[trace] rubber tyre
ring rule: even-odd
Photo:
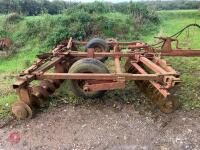
[[[99,38],[95,38],[91,40],[87,43],[86,48],[86,50],[87,52],[87,48],[95,48],[93,49],[98,48],[99,48],[103,51],[101,52],[109,52],[109,46],[105,40]],[[102,62],[106,61],[108,57],[98,57],[96,58]]]
[[[109,73],[109,72],[106,66],[100,61],[96,59],[90,58],[84,58],[79,60],[72,65],[69,70],[69,73]],[[79,86],[80,80],[69,80],[69,86],[72,92],[77,96],[89,99],[95,98],[102,97],[106,91],[104,89],[104,91],[86,92]]]

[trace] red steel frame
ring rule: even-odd
[[[20,100],[27,104],[28,106],[32,107],[32,103],[31,94],[32,88],[29,84],[34,80],[59,80],[63,79],[70,80],[86,80],[91,81],[84,86],[84,90],[88,91],[111,90],[115,89],[124,88],[126,80],[144,80],[149,81],[165,98],[171,94],[168,91],[168,89],[172,88],[175,84],[180,82],[179,74],[169,65],[160,57],[165,56],[184,56],[189,57],[200,56],[200,50],[193,50],[189,49],[185,50],[179,48],[177,40],[169,37],[160,37],[160,39],[164,41],[161,49],[154,48],[146,43],[140,42],[108,42],[108,45],[112,45],[114,48],[109,52],[95,52],[95,49],[89,48],[87,52],[82,52],[74,51],[74,47],[78,45],[84,45],[88,42],[83,42],[73,41],[71,37],[69,41],[64,42],[60,45],[59,45],[50,53],[40,56],[38,60],[29,68],[21,73],[17,81],[13,86],[14,89],[16,89],[20,97]],[[113,58],[115,66],[115,72],[107,74],[87,73],[68,73],[63,71],[63,67],[69,65],[73,58],[84,58],[88,57],[92,58],[101,57],[106,57],[104,56]],[[128,73],[127,69],[125,74],[122,71],[121,64],[120,62],[121,58],[127,58],[127,65],[125,68],[129,67],[133,67],[138,73]],[[58,71],[54,73],[46,72],[54,67],[57,68]],[[172,42],[176,42],[176,47],[174,50],[172,47]],[[120,50],[125,48],[129,50],[125,52]],[[150,70],[149,72],[143,68],[144,66]]]

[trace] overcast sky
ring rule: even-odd
[[[127,2],[132,1],[130,0],[65,0],[63,1],[76,2],[92,2],[97,1],[110,2],[116,3],[121,2]],[[157,0],[131,0],[133,1],[155,1]],[[188,1],[200,1],[200,0],[185,0]],[[160,0],[163,1],[174,1],[172,0]]]
[[[98,0],[100,1],[111,2],[115,3],[120,2],[129,2],[130,0]],[[93,2],[96,0],[66,0],[64,1],[78,2]],[[131,0],[133,1],[144,1],[142,0]]]
[[[76,2],[89,2],[100,1],[111,2],[115,3],[122,2],[127,2],[132,1],[130,0],[65,0],[63,1]],[[155,1],[157,0],[131,0],[133,1]],[[163,1],[174,1],[172,0],[160,0]],[[200,0],[193,0],[193,1],[198,1],[200,1]],[[190,0],[187,1],[192,1]]]
[[[79,1],[84,2],[88,2],[101,1],[112,2],[116,2],[114,3],[119,2],[127,2],[132,1],[130,0],[63,0],[66,1],[77,2],[81,2]],[[131,0],[133,1],[155,1],[157,0]],[[160,0],[163,1],[174,1],[172,0]],[[196,1],[200,1],[198,0],[193,0]],[[192,0],[187,0],[190,1]]]

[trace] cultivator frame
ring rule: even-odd
[[[122,42],[110,41],[106,43],[110,46],[110,51],[105,51],[102,49],[97,51],[95,48],[87,48],[86,52],[77,51],[77,45],[85,45],[89,42],[82,42],[76,41],[71,38],[56,47],[51,53],[47,53],[38,56],[39,59],[29,68],[21,73],[13,87],[21,99],[12,106],[12,112],[19,118],[30,118],[32,115],[32,110],[37,106],[41,106],[48,101],[48,96],[54,93],[55,90],[61,85],[64,80],[82,80],[86,81],[82,87],[84,92],[90,92],[106,90],[123,89],[127,80],[134,80],[139,87],[150,97],[163,112],[169,113],[177,109],[179,105],[178,100],[174,94],[170,92],[172,88],[181,82],[179,73],[170,66],[162,57],[165,56],[185,56],[187,57],[200,56],[200,50],[180,49],[178,45],[178,40],[171,37],[159,37],[162,42],[161,48],[156,48],[143,42]],[[69,73],[68,71],[74,62],[83,58],[97,58],[100,57],[111,57],[116,70],[112,73]],[[122,71],[121,62],[122,57],[126,59],[125,69],[125,73]],[[33,85],[31,84],[35,79],[40,81],[39,85]],[[172,46],[175,41],[176,43],[176,49]],[[54,68],[55,72],[49,71]],[[126,51],[122,50],[126,49]]]

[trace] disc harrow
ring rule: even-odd
[[[181,82],[180,75],[169,63],[164,60],[164,56],[170,56],[174,57],[177,56],[192,57],[200,56],[200,50],[184,49],[179,48],[178,41],[175,37],[159,37],[161,46],[158,48],[143,42],[120,42],[113,40],[106,41],[101,39],[95,38],[88,42],[84,42],[76,41],[71,38],[67,41],[63,42],[52,50],[52,52],[43,54],[38,56],[38,60],[30,67],[22,72],[13,86],[21,100],[12,105],[12,111],[19,119],[30,118],[37,107],[43,107],[48,101],[49,96],[53,94],[61,85],[66,80],[70,80],[69,85],[75,95],[84,97],[85,98],[94,98],[102,96],[108,90],[121,89],[125,88],[126,81],[130,80],[134,80],[136,85],[149,97],[162,112],[166,113],[170,113],[177,109],[180,105],[178,97],[175,93],[177,85]],[[108,58],[112,58],[113,62],[115,66],[115,72],[110,72],[109,68],[104,63]],[[78,46],[85,46],[85,51],[78,51]],[[125,61],[124,72],[122,72],[121,61]],[[176,48],[171,47],[174,42],[176,44]],[[40,81],[36,83],[32,81]]]

